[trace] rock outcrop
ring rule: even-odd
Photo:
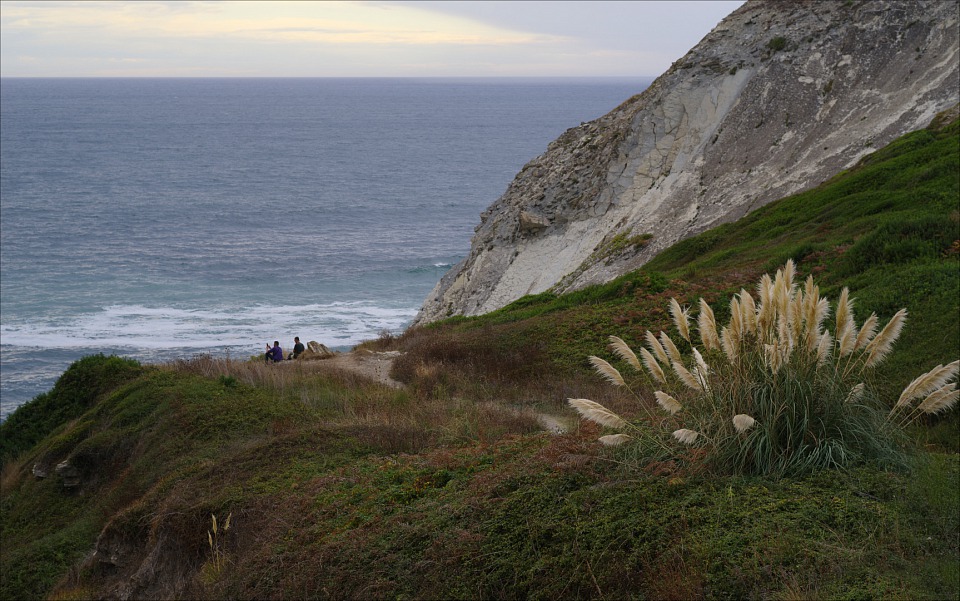
[[[454,315],[475,315],[494,310],[526,294],[567,291],[611,279],[639,267],[669,245],[724,222],[731,221],[764,204],[819,184],[898,136],[926,125],[937,113],[959,102],[958,6],[954,1],[931,0],[830,2],[791,0],[751,0],[725,19],[693,49],[648,88],[603,117],[568,130],[519,172],[502,197],[481,215],[469,256],[446,274],[424,303],[415,323],[423,323]],[[641,239],[644,244],[616,243]]]

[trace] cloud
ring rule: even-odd
[[[4,76],[204,75],[367,76],[400,75],[440,76],[461,75],[647,75],[659,73],[693,44],[675,52],[639,33],[645,26],[635,15],[647,2],[284,2],[54,1],[56,2],[3,1],[0,70]],[[694,33],[698,40],[713,24]]]

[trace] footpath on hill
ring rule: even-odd
[[[333,357],[309,362],[309,364],[317,366],[317,370],[341,370],[354,373],[388,386],[396,388],[405,388],[404,384],[390,377],[390,373],[395,359],[401,355],[398,351],[379,352],[361,351],[354,350],[346,353],[336,353]],[[545,430],[553,434],[561,434],[569,430],[570,426],[564,418],[542,412],[536,411],[537,420]]]

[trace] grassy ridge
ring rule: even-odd
[[[665,251],[643,270],[566,296],[536,295],[479,318],[459,318],[365,344],[367,350],[402,350],[392,375],[408,384],[404,390],[383,387],[346,373],[317,372],[306,367],[198,359],[147,368],[112,357],[89,357],[73,365],[52,390],[14,413],[0,428],[3,469],[0,497],[0,598],[72,598],[119,595],[168,598],[763,598],[775,599],[956,598],[960,593],[960,464],[957,453],[957,409],[924,429],[919,439],[937,450],[918,454],[909,473],[887,473],[867,466],[803,478],[719,478],[596,445],[597,427],[576,422],[563,403],[567,397],[589,397],[627,416],[637,408],[594,375],[584,357],[606,352],[608,334],[639,344],[644,330],[669,330],[668,297],[693,305],[701,295],[725,321],[730,295],[791,257],[804,275],[811,272],[832,299],[845,284],[854,292],[858,322],[875,310],[883,322],[904,305],[912,314],[883,375],[890,397],[917,373],[955,358],[960,344],[960,214],[960,137],[956,120],[949,126],[908,135],[817,189],[780,201]],[[560,437],[540,432],[534,410],[557,414],[575,427]],[[68,460],[81,475],[80,487],[65,490],[53,467]],[[233,520],[212,544],[211,515]],[[41,479],[31,473],[35,465],[49,473]]]

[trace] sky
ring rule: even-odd
[[[724,17],[741,5],[744,1],[616,1],[566,2],[482,1],[241,1],[29,1],[1,0],[0,5],[0,77],[634,77],[659,75],[703,38]]]

